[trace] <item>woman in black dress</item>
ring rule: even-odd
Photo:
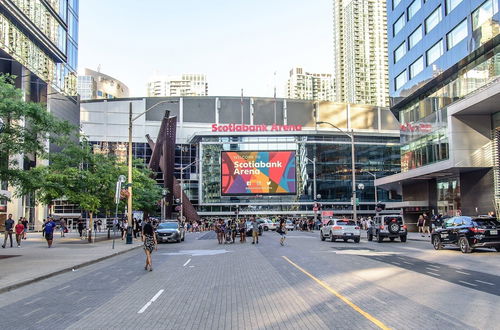
[[[157,243],[156,236],[154,232],[153,227],[150,222],[151,221],[147,221],[143,228],[142,233],[142,239],[144,243],[144,248],[146,256],[146,261],[145,270],[148,270],[148,266],[150,271],[152,271],[153,270],[152,265],[152,261],[151,254],[153,250],[157,250]]]

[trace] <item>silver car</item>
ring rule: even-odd
[[[178,243],[185,240],[185,233],[184,226],[180,225],[178,221],[171,221],[165,222],[159,224],[156,230],[156,235],[158,243],[167,242],[176,242]]]
[[[345,219],[332,219],[325,225],[320,229],[320,240],[325,241],[327,237],[333,242],[337,239],[343,239],[346,243],[350,238],[356,243],[360,243],[360,227],[353,220]]]

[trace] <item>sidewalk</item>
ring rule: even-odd
[[[0,248],[0,292],[9,291],[21,286],[93,263],[131,250],[142,246],[142,241],[134,240],[133,244],[126,245],[117,231],[114,250],[112,247],[113,232],[111,232],[111,239],[107,239],[107,232],[97,233],[96,243],[89,244],[86,239],[80,239],[77,232],[68,233],[62,239],[59,232],[54,232],[54,239],[52,248],[48,249],[46,241],[40,233],[28,233],[28,238],[20,243],[22,247],[18,248],[13,234],[13,248],[10,248],[10,241],[7,242],[6,248]],[[0,239],[3,244],[3,232]]]

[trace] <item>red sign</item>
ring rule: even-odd
[[[7,211],[7,207],[4,205],[0,205],[0,212],[6,212]]]
[[[400,131],[407,132],[420,132],[427,133],[432,131],[432,124],[424,123],[415,124],[411,123],[407,123],[405,124],[401,124],[400,127]]]
[[[329,210],[327,211],[322,211],[321,215],[323,216],[321,217],[332,217],[334,215],[334,211],[333,210]]]
[[[236,124],[212,124],[212,132],[257,132],[280,131],[302,131],[302,125],[282,125],[274,124],[269,126],[264,124],[258,125]]]

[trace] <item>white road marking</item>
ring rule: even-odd
[[[189,264],[189,263],[191,260],[192,259],[188,259],[184,264],[183,267],[184,267]]]
[[[27,316],[32,314],[38,311],[42,310],[42,308],[37,308],[29,312],[24,314],[24,316]]]
[[[162,289],[158,291],[155,296],[142,307],[138,312],[140,314],[141,314],[161,295],[164,291],[164,289]]]
[[[70,285],[66,285],[68,286],[65,286],[61,288],[58,289],[58,291],[61,291],[70,287]]]
[[[399,266],[400,265],[402,265],[400,263],[392,261],[391,263]]]
[[[179,255],[203,256],[209,256],[228,253],[232,252],[225,249],[220,249],[216,250],[180,250],[179,252],[165,253],[160,254],[163,255],[168,255],[172,256]]]
[[[388,304],[387,303],[373,296],[372,297],[372,298],[380,303],[384,304]]]
[[[455,271],[458,273],[460,273],[466,275],[472,275],[470,273],[464,272],[457,270]]]
[[[87,307],[87,308],[83,310],[76,314],[78,316],[82,315],[86,313],[92,309],[89,307]]]
[[[51,314],[49,315],[48,315],[42,318],[35,323],[37,324],[42,323],[42,322],[51,318],[51,317],[55,316],[55,314]]]
[[[475,284],[464,281],[458,281],[461,283],[466,284],[472,286],[478,286]]]
[[[409,265],[413,265],[415,264],[405,261],[402,262]]]
[[[189,266],[189,268],[194,268],[196,266]]]
[[[77,300],[77,302],[80,302],[85,299],[89,297],[85,296]]]
[[[440,270],[435,268],[429,267],[424,267],[427,269],[433,271],[438,271]]]
[[[33,303],[42,299],[42,297],[38,297],[40,298],[36,298],[30,301],[25,303],[24,305],[29,305]]]
[[[495,286],[495,284],[479,280],[474,280],[477,282],[493,286],[494,284]]]
[[[113,280],[109,283],[114,283],[118,281],[120,279],[117,278]]]
[[[429,265],[428,267],[436,268],[440,269],[442,267],[435,265]]]
[[[440,275],[432,272],[427,271],[428,274],[435,276],[440,277]]]

